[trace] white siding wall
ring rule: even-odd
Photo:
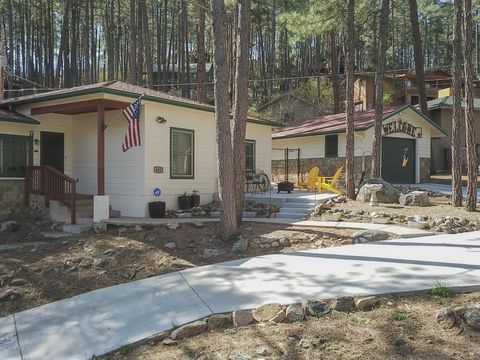
[[[147,202],[158,200],[153,195],[154,188],[158,187],[163,191],[160,200],[167,202],[167,209],[178,208],[177,197],[185,192],[190,195],[193,190],[199,190],[202,204],[212,201],[212,195],[216,190],[215,130],[213,114],[209,112],[150,102],[146,102],[145,121],[146,132],[145,139],[145,186],[143,194],[145,195],[143,215],[147,215]],[[171,127],[194,130],[194,179],[170,179],[170,131]],[[153,166],[162,166],[165,172],[158,174],[153,172]],[[156,120],[159,115],[168,121],[163,124],[159,124]]]
[[[272,141],[271,135],[272,131],[270,127],[257,124],[253,123],[247,123],[246,138],[250,140],[255,140],[256,148],[256,168],[261,170],[267,174],[271,179],[271,163]]]
[[[127,125],[125,118],[119,111],[108,111],[105,116],[105,122],[107,126],[105,130],[105,193],[110,196],[110,202],[113,209],[120,210],[124,216],[134,216],[144,209],[139,205],[139,201],[143,199],[143,182],[144,164],[143,159],[144,147],[134,147],[124,153],[121,148]],[[77,187],[79,193],[95,195],[97,191],[97,113],[91,113],[73,116],[73,131],[75,135],[73,139],[73,176],[79,179]],[[144,136],[142,125],[142,141]]]

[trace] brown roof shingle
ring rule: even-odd
[[[340,133],[345,131],[346,113],[341,113],[339,114],[335,114],[317,117],[315,118],[293,122],[273,134],[273,138],[294,137],[304,135],[312,135],[330,133]],[[356,112],[354,118],[354,129],[357,131],[364,130],[374,124],[375,116],[375,112],[374,109],[360,112]],[[400,105],[402,106],[389,107],[385,108],[383,117],[384,119],[403,108],[410,107],[407,105]]]

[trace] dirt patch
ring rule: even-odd
[[[280,225],[246,223],[242,229],[242,236],[251,242],[263,235],[270,234],[280,235],[291,240],[287,243],[267,248],[248,248],[244,254],[232,251],[233,242],[223,242],[217,237],[218,223],[206,223],[200,227],[188,224],[180,224],[180,228],[172,230],[164,226],[131,227],[127,228],[109,227],[106,234],[87,233],[82,235],[48,239],[41,235],[44,230],[50,232],[50,224],[30,224],[20,221],[21,229],[13,233],[0,233],[0,249],[2,244],[30,243],[26,246],[9,251],[0,251],[0,295],[11,289],[13,293],[0,300],[0,316],[2,316],[100,288],[192,267],[252,256],[267,254],[298,251],[322,247],[339,246],[351,243],[352,230],[308,228]],[[37,245],[30,245],[31,241]]]
[[[205,333],[185,340],[180,340],[177,345],[157,345],[127,346],[115,353],[101,358],[107,360],[133,359],[164,360],[176,359],[180,360],[195,359],[210,360],[243,359],[283,359],[288,360],[333,359],[418,359],[426,360],[465,359],[480,359],[480,332],[476,332],[463,324],[450,329],[445,329],[436,322],[435,315],[438,309],[446,305],[453,306],[473,303],[480,301],[480,293],[458,295],[448,299],[436,299],[428,296],[392,297],[382,298],[379,307],[371,311],[348,314],[335,311],[319,318],[311,317],[300,323],[260,324]]]

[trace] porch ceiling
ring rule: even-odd
[[[80,114],[97,112],[98,106],[102,104],[105,111],[119,109],[123,109],[129,106],[129,103],[115,100],[107,99],[94,99],[90,100],[75,102],[71,102],[62,104],[45,106],[35,107],[31,109],[31,115],[38,115],[42,114],[53,113],[71,115],[75,115]]]

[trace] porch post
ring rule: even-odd
[[[104,105],[102,100],[100,100],[97,105],[97,195],[105,195],[105,145],[104,130],[105,110]]]

